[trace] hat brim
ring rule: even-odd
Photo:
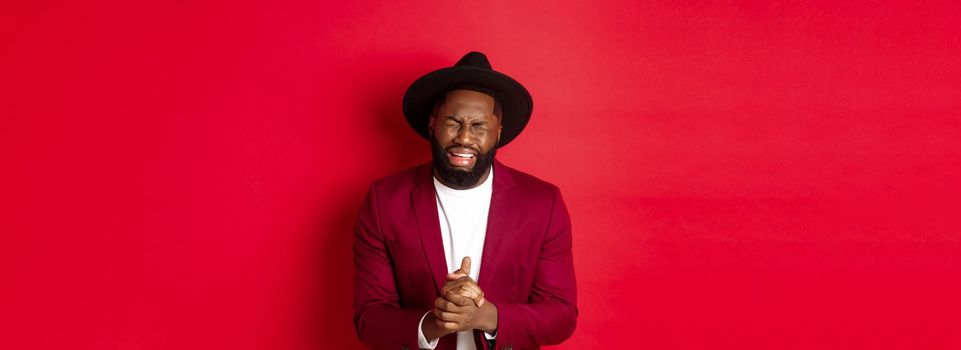
[[[437,70],[427,74],[413,82],[406,92],[403,99],[403,111],[408,122],[413,129],[425,139],[429,139],[428,123],[436,100],[440,94],[445,93],[452,87],[462,85],[474,85],[482,87],[492,92],[501,104],[503,115],[501,119],[502,129],[498,147],[502,147],[514,140],[521,132],[529,121],[531,115],[533,102],[530,94],[520,83],[506,75],[495,71],[469,67],[449,67]]]

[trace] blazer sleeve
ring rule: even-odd
[[[405,348],[418,349],[418,337],[417,328],[421,318],[427,310],[403,309],[400,304],[392,264],[381,228],[377,199],[376,186],[371,186],[360,210],[354,228],[353,250],[354,256],[354,324],[359,339],[370,348],[379,349],[400,349]]]
[[[576,305],[576,287],[572,251],[572,238],[570,217],[559,191],[555,188],[550,219],[543,243],[537,259],[531,294],[527,303],[506,303],[496,304],[498,311],[498,326],[496,343],[498,348],[515,349],[558,344],[569,338],[575,329],[578,311]]]

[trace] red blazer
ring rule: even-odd
[[[527,174],[507,167],[495,161],[493,189],[486,236],[478,282],[488,300],[496,305],[499,319],[495,345],[499,349],[521,349],[561,343],[573,334],[577,315],[570,218],[557,187]],[[357,219],[354,231],[354,324],[360,340],[369,347],[380,349],[418,349],[417,327],[422,316],[431,309],[445,281],[447,270],[435,198],[431,164],[427,163],[377,181],[371,186]],[[456,336],[448,335],[441,338],[437,350],[455,350]],[[486,342],[478,342],[478,349],[486,348]]]

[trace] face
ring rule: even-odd
[[[430,119],[430,125],[435,171],[441,182],[450,187],[462,189],[475,187],[487,178],[502,128],[498,117],[493,114],[494,106],[494,98],[487,94],[470,90],[455,90],[448,93],[443,104],[436,109]]]

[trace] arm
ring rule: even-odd
[[[550,220],[536,265],[531,294],[527,303],[497,303],[498,316],[497,345],[511,345],[516,348],[559,344],[571,336],[576,326],[576,288],[572,252],[572,241],[570,217],[558,190],[555,191]]]
[[[405,346],[411,349],[418,349],[418,334],[414,331],[419,324],[422,316],[430,310],[401,309],[391,260],[387,250],[379,221],[379,214],[376,204],[376,189],[372,186],[360,210],[354,229],[353,249],[354,253],[354,324],[359,339],[368,347],[380,349],[385,348],[396,349]]]

